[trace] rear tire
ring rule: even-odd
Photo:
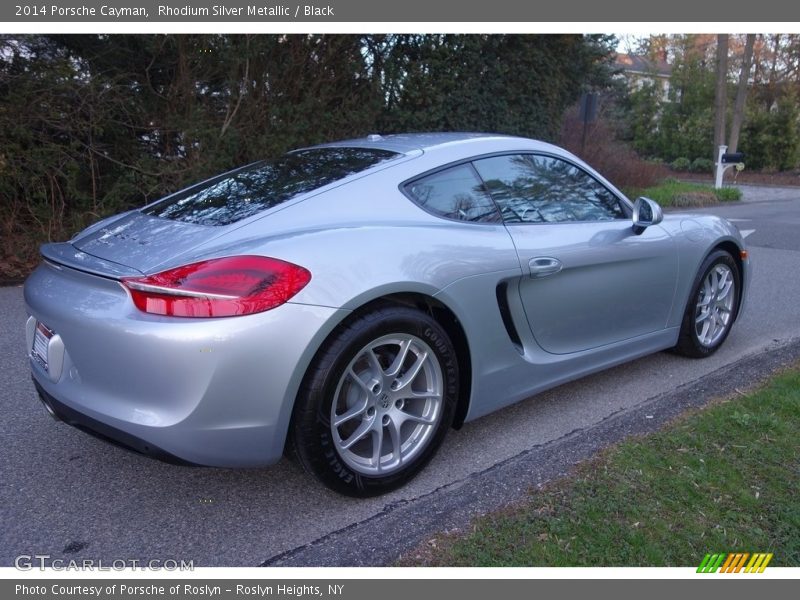
[[[382,494],[401,486],[416,475],[433,457],[452,423],[458,396],[458,366],[454,347],[443,328],[428,314],[408,307],[389,305],[352,318],[336,329],[318,353],[305,378],[295,406],[290,435],[291,449],[302,465],[330,488],[346,495],[364,497]]]
[[[724,343],[737,316],[741,297],[741,276],[738,266],[733,258],[728,252],[718,250],[711,253],[705,260],[698,271],[684,314],[678,342],[674,349],[680,355],[695,358],[703,358],[711,355]]]

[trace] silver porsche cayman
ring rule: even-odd
[[[368,137],[302,149],[217,176],[144,207],[98,222],[67,242],[42,246],[43,261],[26,282],[27,344],[34,383],[47,409],[60,420],[147,455],[182,463],[228,467],[270,464],[288,452],[328,487],[357,497],[378,494],[402,485],[429,463],[448,430],[553,386],[665,348],[690,357],[710,356],[725,340],[742,307],[751,267],[739,230],[722,218],[694,214],[663,214],[658,205],[644,197],[632,202],[584,162],[558,147],[529,139],[479,134],[416,134]]]

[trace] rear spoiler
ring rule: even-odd
[[[41,246],[40,253],[46,261],[57,266],[65,266],[77,270],[107,278],[116,279],[129,276],[140,276],[144,273],[130,267],[99,258],[79,250],[71,244],[66,243],[49,243]]]

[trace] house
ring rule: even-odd
[[[629,89],[640,89],[648,84],[655,85],[661,90],[663,101],[669,101],[670,79],[672,72],[672,66],[662,59],[655,61],[643,56],[619,53],[615,58],[613,66],[627,81]]]

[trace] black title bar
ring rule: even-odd
[[[265,23],[308,22],[431,22],[441,23],[468,22],[500,23],[539,22],[586,22],[591,23],[614,22],[711,22],[777,22],[788,31],[795,30],[800,18],[800,4],[777,0],[761,0],[756,3],[733,0],[723,3],[680,0],[658,3],[635,0],[610,0],[606,2],[588,2],[584,0],[569,0],[558,2],[507,0],[476,1],[472,0],[404,0],[400,2],[373,0],[306,0],[298,1],[218,0],[210,1],[126,0],[122,1],[100,0],[56,0],[30,1],[13,0],[0,4],[0,21],[14,23],[93,22],[261,22]],[[786,25],[795,22],[795,28]]]

